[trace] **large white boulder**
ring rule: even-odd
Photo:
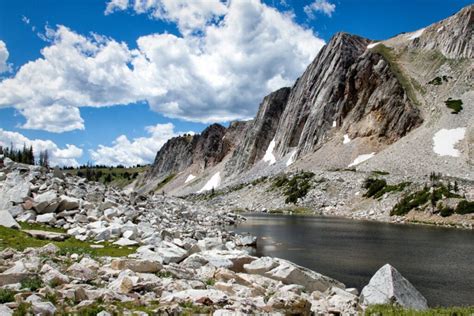
[[[257,259],[258,258],[248,255],[246,252],[237,250],[210,250],[193,254],[184,260],[181,265],[188,268],[197,269],[207,264],[216,268],[226,268],[235,272],[243,272],[244,270],[243,266]]]
[[[117,270],[124,270],[128,269],[135,272],[144,273],[154,273],[158,272],[163,268],[162,264],[158,261],[145,260],[131,259],[114,259],[111,263],[111,268]]]
[[[4,211],[0,211],[0,226],[3,226],[9,228],[15,228],[19,229],[20,227],[19,225],[8,211],[2,210]]]
[[[285,284],[295,284],[303,286],[308,292],[319,291],[323,292],[332,287],[345,288],[345,285],[336,280],[330,278],[321,274],[295,264],[286,260],[280,259],[273,259],[280,264],[271,270],[264,273],[263,275],[276,280],[281,281]]]
[[[48,213],[55,212],[57,208],[59,205],[59,200],[55,191],[47,191],[43,193],[36,196],[33,201],[33,208],[39,213]]]
[[[60,201],[58,207],[58,209],[59,211],[70,210],[78,209],[80,205],[80,200],[76,198],[67,196],[65,195],[61,195],[59,199]]]
[[[419,291],[393,267],[389,264],[386,264],[376,272],[370,280],[368,285],[364,287],[361,293],[360,300],[363,305],[386,304],[396,304],[406,308],[421,310],[428,308],[427,301]]]

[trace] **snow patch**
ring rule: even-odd
[[[287,162],[286,161],[286,165],[287,167],[294,163],[295,161],[297,150],[294,150],[291,154]]]
[[[332,127],[335,128],[337,126],[337,122],[335,121],[333,121]]]
[[[351,140],[348,135],[349,134],[346,134],[344,135],[343,144],[348,144]]]
[[[197,193],[201,193],[207,191],[217,188],[220,185],[221,181],[220,172],[218,172],[212,176],[208,181]]]
[[[266,162],[269,162],[269,165],[271,165],[275,163],[276,161],[276,159],[273,153],[273,150],[275,146],[275,140],[273,139],[270,143],[262,160]]]
[[[379,42],[374,42],[376,43],[372,43],[367,46],[367,49],[370,49],[378,45],[379,44],[381,43]]]
[[[359,155],[352,163],[348,165],[348,167],[352,167],[357,165],[371,158],[375,155],[375,152],[371,152],[373,153],[367,154]]]
[[[411,34],[408,38],[409,40],[413,40],[421,36],[425,29],[423,28],[421,29],[416,31]]]
[[[439,34],[444,28],[444,26],[442,26],[438,28],[437,31]]]
[[[433,137],[433,151],[437,154],[441,156],[445,156],[460,157],[460,151],[453,147],[460,141],[464,139],[465,133],[465,128],[456,128],[454,129],[442,129],[437,132]]]
[[[185,181],[185,183],[187,183],[191,181],[197,177],[193,175],[191,174],[190,174]]]

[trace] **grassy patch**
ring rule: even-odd
[[[364,181],[363,188],[368,190],[364,195],[364,197],[372,197],[377,199],[382,197],[385,194],[391,192],[400,192],[404,190],[407,186],[411,184],[410,182],[404,182],[394,185],[388,185],[385,179],[372,178],[368,178]]]
[[[403,72],[397,62],[397,58],[394,54],[392,49],[388,47],[381,43],[372,48],[372,51],[378,53],[386,60],[395,76],[399,82],[406,92],[409,99],[415,105],[419,105],[417,98],[410,80]]]
[[[389,305],[375,305],[368,307],[364,314],[364,315],[369,316],[434,316],[471,316],[474,312],[474,307],[455,307],[437,308],[433,308],[423,311],[418,311],[410,309],[405,309],[401,307]]]
[[[2,304],[15,301],[14,300],[14,298],[15,292],[11,290],[7,289],[1,289],[0,287],[0,304]]]
[[[450,109],[452,110],[451,114],[457,114],[463,109],[462,105],[463,103],[461,99],[454,100],[450,98],[449,99],[445,101],[446,106]]]
[[[109,256],[116,257],[127,256],[135,251],[136,247],[121,247],[108,242],[99,244],[104,248],[94,248],[90,247],[95,243],[84,241],[80,241],[74,238],[69,238],[64,241],[56,241],[40,240],[32,237],[21,231],[0,226],[0,250],[10,247],[21,251],[29,247],[41,247],[46,245],[52,243],[59,247],[61,254],[73,253],[82,254],[88,254],[92,256]]]
[[[276,178],[273,183],[272,188],[284,188],[284,195],[286,196],[285,203],[291,203],[295,204],[299,199],[305,197],[311,188],[311,180],[314,176],[314,173],[310,172],[301,172],[294,175],[290,178],[287,177],[287,175],[283,175]]]
[[[170,174],[157,185],[154,191],[157,192],[172,180],[175,176],[175,174]]]
[[[38,223],[34,223],[20,222],[19,224],[22,230],[36,230],[53,232],[60,233],[66,233],[66,229],[52,227],[48,225]]]
[[[22,281],[21,282],[21,288],[24,289],[28,289],[34,292],[43,287],[43,282],[39,276],[33,276],[28,278],[27,278]]]

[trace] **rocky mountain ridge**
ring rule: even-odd
[[[474,175],[472,168],[472,109],[469,105],[473,99],[472,80],[473,54],[472,50],[473,6],[470,5],[451,17],[418,31],[401,34],[385,41],[378,42],[345,33],[337,33],[321,51],[291,88],[283,88],[265,97],[254,120],[246,122],[234,122],[227,128],[215,124],[199,135],[189,136],[186,142],[182,136],[171,140],[159,151],[152,167],[146,176],[141,191],[150,190],[171,174],[175,177],[160,190],[174,194],[183,195],[200,191],[207,187],[222,187],[268,175],[295,170],[338,169],[356,166],[362,170],[385,170],[397,174],[411,173],[415,179],[436,171],[470,180]],[[447,155],[436,150],[436,133],[444,130],[453,131],[458,127],[462,129],[463,137],[459,143],[443,143],[438,146],[462,148],[459,154],[454,150]],[[445,100],[457,98],[467,106],[455,116],[446,110]],[[429,83],[437,77],[449,78],[439,86]],[[410,163],[403,163],[403,159],[408,159]],[[444,163],[448,158],[453,163]]]

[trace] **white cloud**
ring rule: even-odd
[[[183,0],[149,0],[145,1],[141,0],[112,0],[107,5],[105,12],[106,16],[116,11],[131,9],[138,14],[149,14],[150,17],[176,23],[179,29],[184,35],[204,28],[207,24],[218,21],[220,17],[226,14],[228,10],[226,3],[219,0],[193,1]]]
[[[1,39],[0,41],[0,73],[9,72],[11,69],[11,67],[7,62],[9,55],[9,53],[5,43]]]
[[[96,150],[90,150],[89,153],[91,158],[95,164],[114,165],[123,164],[121,165],[130,166],[140,164],[145,164],[153,162],[157,152],[167,140],[180,134],[180,133],[174,131],[174,126],[171,122],[166,124],[158,124],[154,126],[149,126],[145,128],[149,135],[149,137],[142,137],[136,138],[131,141],[125,135],[121,135],[109,146],[99,145]]]
[[[0,145],[4,147],[10,147],[12,143],[15,149],[22,149],[24,144],[28,147],[33,146],[33,150],[37,159],[40,151],[48,150],[51,166],[77,166],[79,165],[76,159],[81,157],[83,153],[82,149],[67,143],[65,148],[59,148],[52,140],[30,139],[17,132],[7,131],[0,128]]]
[[[335,11],[336,5],[326,0],[315,0],[315,1],[308,5],[304,6],[304,11],[307,15],[309,19],[314,19],[315,17],[314,13],[317,12],[321,12],[325,14],[330,17],[331,17],[333,12]]]
[[[6,79],[0,82],[0,107],[15,107],[27,119],[23,127],[58,132],[85,128],[78,108],[85,106],[99,107],[146,101],[152,109],[170,117],[207,123],[249,118],[254,115],[263,96],[280,87],[291,83],[301,74],[323,45],[324,41],[316,37],[313,32],[298,25],[290,14],[285,14],[256,0],[242,0],[225,3],[218,1],[156,1],[152,0],[131,2],[116,0],[108,3],[106,12],[111,13],[125,8],[176,23],[183,34],[180,36],[165,33],[148,35],[137,38],[137,49],[130,49],[126,44],[95,34],[88,37],[76,33],[64,26],[45,32],[51,43],[41,51],[43,57],[23,65],[13,78]]]

